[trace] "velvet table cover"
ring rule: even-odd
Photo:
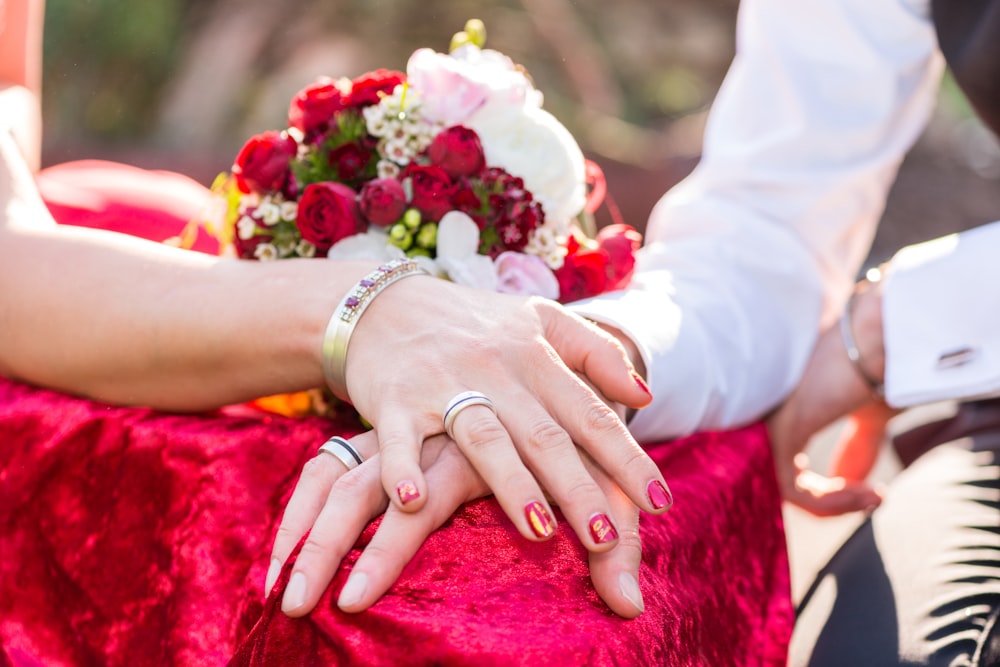
[[[725,433],[707,433],[647,447],[671,486],[676,505],[667,515],[642,517],[643,559],[639,578],[647,609],[637,620],[620,620],[599,600],[589,580],[585,551],[565,523],[551,541],[536,544],[520,538],[491,498],[467,504],[423,546],[391,591],[369,611],[349,616],[333,604],[351,565],[375,528],[370,525],[311,616],[293,620],[280,613],[278,592],[265,599],[262,590],[272,538],[300,469],[327,437],[359,430],[354,420],[293,419],[237,408],[201,415],[168,415],[147,409],[114,407],[0,378],[0,667],[82,665],[683,665],[728,666],[783,665],[792,622],[787,562],[778,495],[766,432],[761,424]],[[80,213],[65,201],[52,209],[68,224]],[[116,216],[129,212],[118,198]],[[276,590],[288,579],[287,565]]]

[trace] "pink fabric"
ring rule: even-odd
[[[584,551],[570,530],[563,528],[547,543],[535,545],[517,536],[492,499],[470,503],[428,541],[387,596],[366,613],[341,614],[332,603],[359,551],[352,552],[314,614],[295,621],[279,613],[277,593],[265,600],[261,593],[272,537],[301,467],[328,435],[354,433],[360,425],[312,418],[295,420],[236,409],[203,415],[168,415],[145,409],[114,407],[0,379],[0,666],[125,665],[573,665],[782,665],[793,621],[780,506],[765,429],[759,424],[734,432],[705,434],[648,447],[672,487],[676,506],[663,517],[642,517],[644,552],[641,579],[647,612],[632,622],[616,618],[598,599],[590,583]],[[363,547],[375,527],[371,525],[358,543]]]

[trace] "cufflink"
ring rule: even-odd
[[[970,346],[963,346],[941,353],[938,358],[936,365],[936,370],[944,370],[965,365],[972,362],[978,355],[978,349]]]

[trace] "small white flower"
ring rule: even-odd
[[[270,201],[262,202],[255,212],[255,217],[257,217],[268,226],[273,226],[282,220],[281,209],[278,205]]]
[[[388,160],[382,159],[377,164],[377,174],[379,178],[398,178],[401,170],[398,165]]]
[[[413,154],[412,150],[405,140],[395,139],[387,139],[380,149],[380,152],[388,159],[400,165],[407,165]]]
[[[276,260],[278,257],[278,252],[274,245],[267,243],[262,243],[255,248],[254,257],[261,261],[267,261]]]
[[[295,249],[298,256],[306,258],[310,258],[315,257],[316,251],[316,246],[305,240],[300,240]]]
[[[297,202],[291,201],[286,201],[281,203],[280,208],[280,216],[284,221],[294,222],[297,217]]]
[[[274,244],[280,258],[285,258],[293,256],[296,254],[296,250],[297,244],[293,241],[289,239],[286,239]]]
[[[250,217],[245,215],[239,219],[236,226],[238,237],[242,240],[249,240],[255,235],[257,226],[255,221]]]

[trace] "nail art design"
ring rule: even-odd
[[[637,373],[633,371],[632,373],[632,377],[636,385],[642,390],[652,399],[652,393],[644,379]]]
[[[539,537],[545,538],[550,536],[554,533],[556,524],[553,518],[542,504],[537,501],[533,501],[525,506],[525,515],[530,525],[533,532]]]
[[[414,482],[408,480],[404,480],[397,485],[397,492],[400,502],[404,505],[420,497],[419,491]]]
[[[589,522],[589,527],[591,535],[595,543],[602,544],[618,539],[618,532],[606,514],[601,513],[593,516]]]
[[[672,493],[658,480],[652,480],[647,487],[647,493],[650,501],[655,509],[663,509],[671,506],[673,502]]]

